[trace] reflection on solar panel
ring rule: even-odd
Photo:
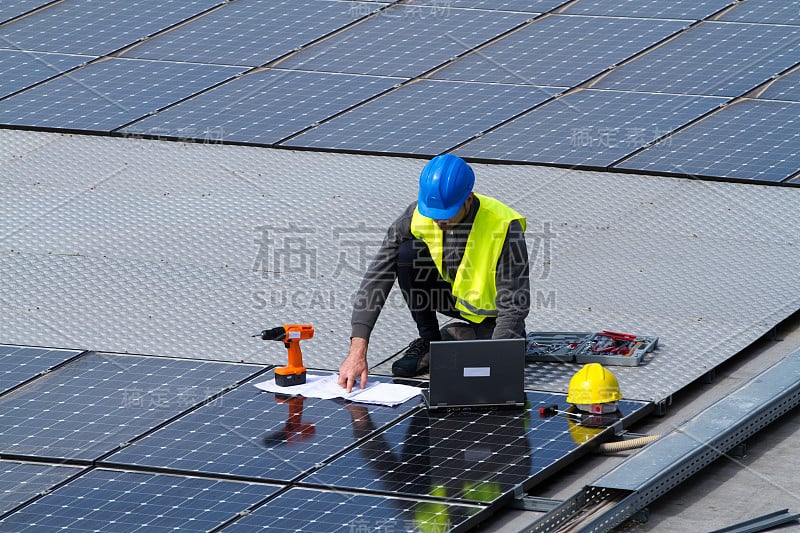
[[[723,98],[627,92],[584,90],[555,100],[457,149],[460,156],[567,164],[606,166],[727,101]]]
[[[766,87],[766,89],[759,93],[757,98],[762,99],[767,99],[784,100],[796,102],[800,102],[800,70],[795,70],[776,79]]]
[[[262,65],[379,9],[381,4],[354,2],[321,2],[317,0],[274,0],[269,2],[231,2],[222,8],[158,37],[152,39],[128,52],[126,56],[141,58],[255,66]]]
[[[260,366],[136,356],[101,354],[88,354],[0,398],[0,453],[21,455],[35,455],[47,458],[95,459],[258,371]]]
[[[800,137],[800,122],[785,118],[800,116],[800,103],[763,100],[745,100],[731,105],[622,163],[619,167],[682,173],[691,175],[714,176],[777,182],[792,176],[800,166],[800,153],[797,149],[797,141]]]
[[[395,78],[274,70],[267,70],[244,76],[127,127],[122,131],[191,138],[206,135],[218,140],[273,143],[385,90],[402,80]]]
[[[0,23],[29,12],[35,9],[53,1],[54,0],[16,0],[13,2],[0,2]]]
[[[267,485],[148,473],[124,472],[96,469],[77,478],[0,521],[0,529],[19,531],[65,530],[74,531],[171,531],[175,530],[196,531],[210,531],[277,491],[278,487]]]
[[[352,417],[352,406],[331,400],[298,397],[284,399],[250,386],[243,386],[224,395],[217,401],[212,402],[168,425],[108,458],[109,464],[160,467],[180,471],[214,473],[266,480],[289,481],[340,453],[364,435],[360,434]],[[395,408],[369,408],[369,413],[377,427],[381,427],[419,405],[419,398]],[[265,380],[273,379],[273,374],[264,375]]]
[[[747,0],[738,4],[735,8],[725,13],[720,19],[726,21],[785,24],[800,25],[800,10],[798,5],[794,2],[787,2],[784,0]]]
[[[404,5],[398,5],[388,9],[341,34],[308,48],[280,63],[281,68],[394,76],[413,76],[418,75],[531,18],[532,14],[495,11],[482,11],[450,8],[443,11],[439,8]]]
[[[8,50],[0,50],[0,71],[4,74],[0,81],[0,99],[8,95],[37,83],[58,75],[70,69],[87,62],[93,58],[89,56],[70,55]]]
[[[437,154],[539,103],[560,92],[558,88],[423,80],[397,90],[335,118],[284,144],[292,146],[325,147],[353,150]]]
[[[59,350],[53,349],[0,345],[0,357],[2,364],[0,371],[0,394],[32,378],[53,368],[78,355],[82,351],[70,350]]]
[[[197,0],[190,2],[182,0],[166,0],[155,2],[148,0],[105,0],[101,2],[80,1],[59,2],[31,16],[20,19],[0,28],[0,41],[3,47],[13,49],[101,55],[106,54],[189,18],[223,1],[219,0]]]
[[[797,49],[800,44],[800,35],[795,27],[785,26],[706,22],[695,27],[673,40],[635,60],[615,70],[593,87],[613,89],[726,96],[739,96],[798,62]]]
[[[570,16],[550,16],[542,19],[474,53],[459,60],[452,65],[436,73],[433,77],[439,79],[492,82],[550,86],[573,86],[586,80],[683,28],[688,23],[681,21],[644,19]]]
[[[118,127],[235,75],[243,70],[238,67],[226,67],[211,65],[135,60],[114,59],[95,63],[8,98],[0,102],[0,123],[107,131]]]
[[[81,471],[81,467],[35,463],[27,463],[12,461],[0,460],[0,515],[46,491]]]
[[[283,531],[345,533],[375,531],[399,533],[457,531],[468,523],[469,519],[481,511],[481,507],[426,501],[412,501],[399,498],[317,490],[293,488],[226,528],[225,532],[250,532],[255,530],[277,528]]]
[[[537,412],[540,406],[558,404],[562,412],[568,411],[563,395],[535,392],[527,392],[529,408],[516,410],[481,412],[452,412],[442,415],[432,415],[423,409],[371,438],[343,456],[304,478],[303,483],[329,487],[357,489],[400,495],[445,497],[454,501],[492,503],[519,486],[532,484],[539,473],[577,451],[579,446],[607,429],[608,423],[629,415],[645,405],[637,402],[620,402],[621,414],[608,415],[601,426],[585,423],[580,415],[558,416],[542,419]],[[377,428],[368,417],[361,416],[356,429],[366,435]]]
[[[735,0],[675,0],[668,2],[661,0],[626,0],[611,2],[604,0],[579,0],[562,12],[568,14],[576,14],[631,17],[666,18],[693,20],[700,20],[732,4]]]

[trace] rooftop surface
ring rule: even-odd
[[[756,0],[689,2],[480,2],[361,2],[310,0],[299,2],[64,2],[20,2],[0,7],[0,65],[11,74],[0,81],[0,324],[0,348],[47,347],[55,358],[82,355],[45,378],[3,356],[9,383],[0,397],[1,412],[72,372],[93,388],[92,360],[153,369],[168,386],[126,384],[125,407],[136,407],[132,392],[180,391],[152,420],[177,423],[198,402],[245,395],[252,380],[285,361],[285,349],[251,338],[265,327],[294,322],[312,322],[317,334],[302,348],[306,367],[334,372],[347,351],[351,298],[388,225],[416,196],[417,177],[428,156],[451,151],[473,162],[477,191],[499,198],[527,217],[533,295],[527,331],[598,331],[606,328],[659,337],[658,348],[635,367],[614,367],[626,400],[656,404],[664,416],[648,416],[626,428],[634,433],[669,434],[800,348],[797,234],[800,206],[796,77],[800,12],[782,3]],[[747,456],[728,454],[649,506],[649,522],[627,521],[619,531],[708,531],[784,508],[798,512],[800,457],[791,443],[800,428],[796,408],[749,439]],[[103,455],[108,439],[73,450],[37,440],[52,425],[33,415],[0,444],[3,488],[21,495],[20,471],[46,466],[42,488],[134,483],[130,468],[157,481],[172,471]],[[528,495],[559,502],[568,498],[644,449],[610,455],[579,453],[544,479],[540,474],[523,483]],[[246,483],[247,491],[223,503],[230,509],[271,508],[265,503],[331,497],[308,477],[293,482],[271,472],[259,484],[248,478],[188,477],[185,483]],[[391,361],[416,335],[399,293],[394,290],[372,337],[369,360],[374,376],[388,376]],[[545,513],[490,506],[464,496],[447,502],[466,528],[475,509],[492,510],[482,529],[527,530]],[[578,364],[527,363],[526,390],[559,398]],[[49,499],[15,497],[0,513],[17,527]],[[417,412],[404,407],[403,414],[377,421],[388,438]],[[121,437],[145,443],[161,425],[137,426]],[[208,508],[201,530],[236,523]],[[401,489],[391,501],[399,508],[409,502]],[[363,506],[385,494],[365,492]],[[327,486],[349,492],[344,478]],[[235,385],[219,383],[222,367]],[[427,493],[418,502],[442,502]],[[265,412],[283,413],[278,403]]]

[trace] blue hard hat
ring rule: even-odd
[[[449,154],[437,156],[430,160],[423,169],[420,176],[418,200],[418,209],[423,216],[437,220],[445,220],[454,217],[471,193],[474,183],[474,173],[472,169],[462,158]]]

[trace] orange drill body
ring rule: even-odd
[[[300,341],[312,338],[314,333],[314,327],[308,324],[287,324],[283,326],[285,335],[281,338],[275,340],[282,340],[288,351],[288,365],[274,369],[276,385],[283,386],[289,386],[303,384],[306,382],[306,369],[303,365],[301,349],[299,343]]]

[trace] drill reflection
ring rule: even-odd
[[[275,394],[275,400],[279,403],[284,403],[288,405],[288,413],[286,421],[282,429],[266,434],[262,439],[262,443],[265,447],[270,448],[280,444],[293,444],[301,442],[314,436],[316,432],[314,423],[303,422],[303,407],[305,398],[301,396],[288,396]]]
[[[579,410],[575,405],[571,405],[565,412],[570,435],[578,445],[582,445],[588,442],[607,428],[624,417],[618,408],[615,412],[598,414],[594,413],[589,413]]]

